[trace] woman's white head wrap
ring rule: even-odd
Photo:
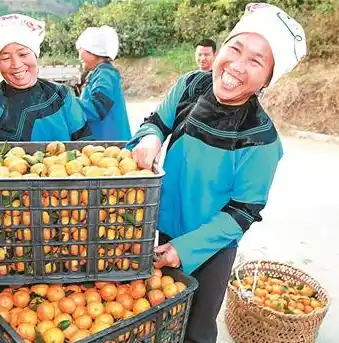
[[[119,47],[119,41],[117,32],[111,27],[107,26],[103,26],[101,27],[90,27],[83,31],[76,42],[76,46],[77,50],[81,49],[81,48],[95,55],[103,57],[108,57],[113,60],[115,59],[118,53]]]
[[[272,77],[269,86],[273,85],[285,74],[293,70],[297,65],[307,54],[307,49],[305,33],[301,25],[278,7],[264,3],[252,3],[247,5],[243,16],[231,32],[226,40],[227,41],[237,35],[244,33],[257,33],[266,39],[270,46],[274,57],[274,68]]]
[[[40,46],[44,39],[45,35],[45,24],[43,21],[39,21],[27,16],[18,14],[8,14],[0,17],[0,51],[9,44],[13,43],[17,43],[27,47],[33,51],[37,57],[39,57],[40,51]]]

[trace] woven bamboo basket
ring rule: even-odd
[[[317,300],[324,302],[325,306],[314,311],[309,314],[301,315],[287,314],[275,311],[272,309],[257,305],[240,296],[238,292],[229,283],[227,295],[227,303],[225,316],[225,320],[230,335],[236,343],[315,343],[319,328],[328,310],[329,304],[329,298],[326,292],[317,281],[298,269],[282,263],[269,261],[251,261],[243,264],[238,269],[239,273],[244,272],[250,275],[254,275],[257,269],[258,273],[265,273],[271,277],[280,278],[286,281],[311,286],[316,293]]]

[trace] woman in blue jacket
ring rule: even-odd
[[[84,112],[68,87],[38,78],[38,59],[40,51],[40,47],[45,35],[45,23],[20,14],[11,14],[0,17],[0,70],[3,80],[0,84],[0,141],[58,141],[93,140]]]
[[[83,65],[84,72],[87,73],[86,80],[81,92],[80,99],[80,103],[86,114],[89,125],[96,139],[103,141],[125,141],[131,138],[130,128],[122,86],[122,81],[119,71],[112,65],[112,61],[116,58],[119,46],[118,36],[116,32],[113,28],[106,26],[99,27],[101,28],[93,27],[87,28],[80,36],[76,42],[76,46]]]
[[[279,78],[294,68],[306,54],[306,44],[303,28],[279,8],[266,4],[249,4],[244,15],[224,43],[217,56],[211,73],[196,71],[185,75],[180,78],[157,109],[144,123],[128,145],[140,167],[149,168],[158,154],[162,143],[171,134],[164,165],[166,173],[163,181],[158,224],[160,235],[160,245],[155,249],[159,256],[155,266],[181,267],[184,272],[194,275],[199,283],[199,288],[194,297],[186,334],[185,342],[204,343],[215,343],[217,338],[216,319],[224,297],[239,241],[252,224],[262,220],[260,213],[265,206],[278,163],[282,156],[282,145],[273,123],[262,107],[257,96],[263,89],[276,83]]]

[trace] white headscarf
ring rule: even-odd
[[[106,26],[99,27],[90,27],[83,31],[76,43],[76,47],[78,51],[81,48],[95,55],[104,57],[108,57],[113,60],[115,59],[118,53],[119,47],[119,41],[117,33],[112,27]]]
[[[0,16],[0,51],[7,45],[13,43],[17,43],[27,47],[33,51],[37,57],[39,57],[40,51],[40,46],[44,39],[45,35],[45,23],[24,15],[16,14],[8,14],[10,15]]]
[[[273,74],[269,86],[273,85],[285,74],[293,70],[302,59],[306,56],[307,50],[306,39],[304,31],[301,25],[278,7],[264,3],[251,3],[246,6],[245,13],[229,35],[226,41],[239,34],[244,33],[257,33],[266,39],[270,46],[274,57],[274,67]]]

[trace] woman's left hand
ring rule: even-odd
[[[175,249],[170,243],[166,243],[155,248],[155,253],[158,254],[158,255],[155,262],[154,263],[154,267],[159,269],[166,266],[169,267],[175,268],[179,268],[181,264],[180,258],[177,253]]]

